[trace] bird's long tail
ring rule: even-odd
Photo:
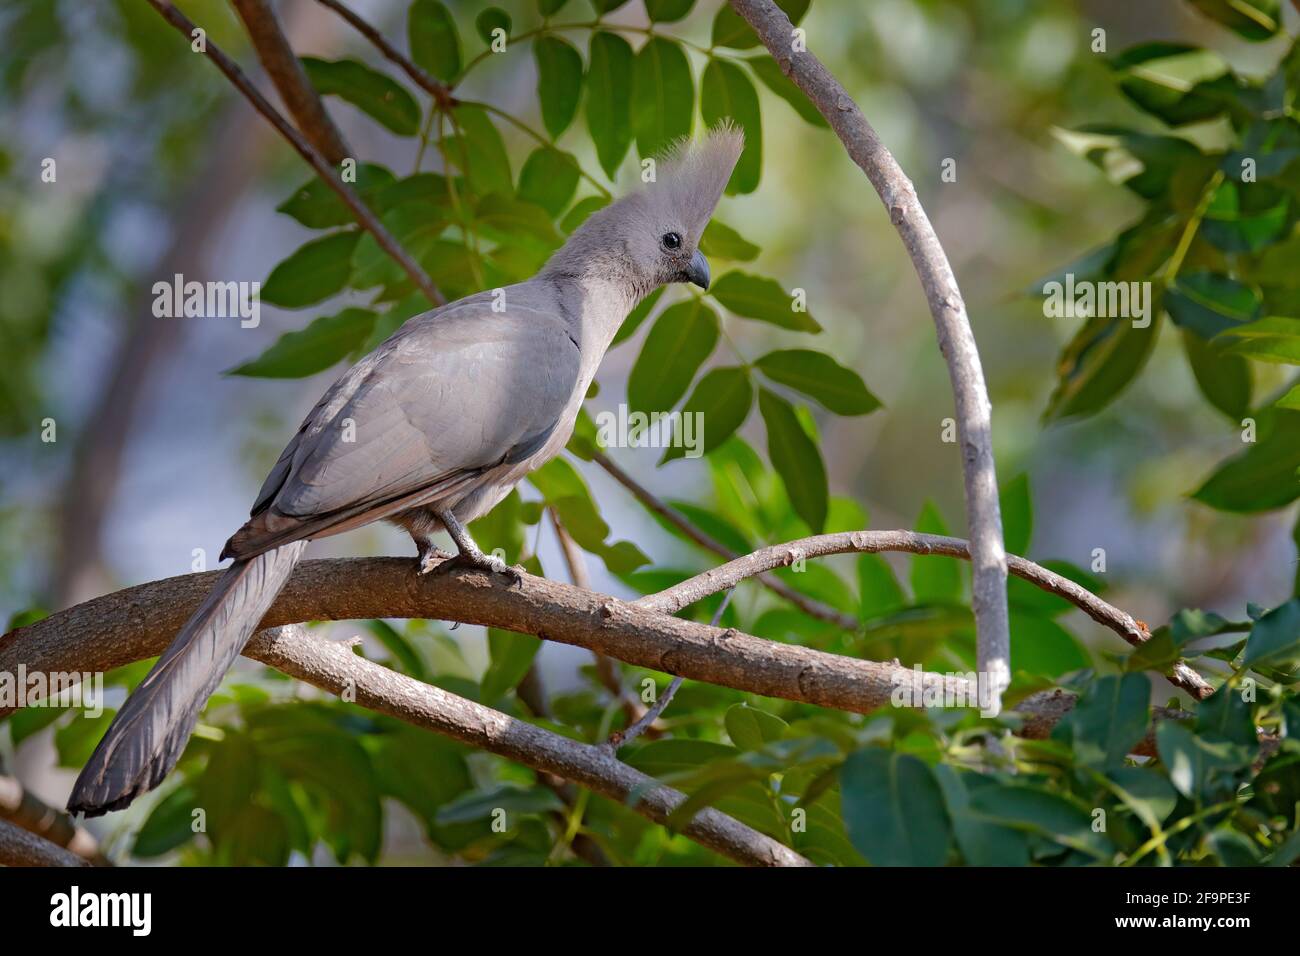
[[[67,809],[93,816],[127,807],[135,798],[157,786],[179,760],[202,707],[236,659],[287,580],[306,547],[306,541],[296,541],[232,565],[116,715],[107,732],[76,781]]]

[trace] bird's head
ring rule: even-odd
[[[726,121],[697,140],[682,140],[646,170],[649,180],[643,188],[594,213],[570,238],[556,258],[557,263],[582,264],[584,273],[594,269],[610,278],[623,281],[640,296],[666,283],[689,282],[707,289],[710,279],[708,264],[699,249],[699,242],[744,147],[743,131]]]

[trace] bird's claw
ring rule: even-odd
[[[503,559],[493,554],[463,551],[436,565],[432,570],[436,574],[445,574],[456,568],[474,569],[509,577],[512,586],[522,586],[523,567],[507,565]]]
[[[422,576],[430,573],[441,563],[454,556],[451,553],[435,546],[421,551],[417,557],[417,574]]]

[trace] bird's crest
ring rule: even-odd
[[[724,120],[699,139],[682,138],[672,145],[657,162],[654,181],[646,188],[645,195],[652,205],[668,213],[667,218],[685,224],[696,240],[705,227],[724,190],[744,147],[744,131],[729,120]]]

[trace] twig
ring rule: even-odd
[[[852,159],[863,170],[883,202],[910,255],[934,319],[940,349],[948,364],[961,448],[973,570],[973,608],[976,622],[978,668],[991,681],[996,701],[1010,680],[1010,649],[1006,583],[1007,569],[991,435],[991,408],[977,347],[955,275],[911,182],[844,87],[803,44],[796,44],[790,18],[771,0],[729,0],[733,9],[753,28],[784,74],[800,88],[838,135]]]
[[[700,547],[728,560],[738,558],[738,554],[695,526],[681,514],[660,499],[633,478],[602,451],[594,450],[592,460],[632,494],[643,506],[675,527]],[[778,579],[768,574],[761,574],[756,577],[767,588],[814,618],[832,623],[846,630],[855,631],[860,627],[858,620],[796,591]]]
[[[329,163],[336,166],[352,154],[339,130],[331,119],[284,34],[268,0],[231,0],[248,33],[258,57],[299,129]]]
[[[892,551],[926,555],[935,554],[970,560],[970,544],[962,539],[908,531],[858,531],[814,536],[762,549],[705,572],[662,591],[633,602],[637,606],[673,613],[710,595],[729,588],[768,569],[788,565],[798,558],[809,558],[843,553]],[[1011,573],[1071,602],[1095,621],[1109,628],[1134,647],[1144,643],[1151,637],[1146,626],[1073,581],[1022,557],[1009,555],[1007,560]],[[1177,662],[1168,678],[1198,700],[1207,698],[1214,690],[1198,673],[1183,662]]]
[[[68,813],[50,806],[29,791],[16,779],[10,776],[0,775],[0,819],[27,830],[97,866],[112,866],[111,862],[102,854],[97,840],[90,832],[76,824]]]
[[[10,822],[0,819],[0,866],[19,867],[85,867],[91,865],[88,861],[48,840]]]
[[[626,745],[634,740],[650,727],[666,708],[673,698],[683,682],[683,677],[675,676],[659,699],[653,704],[641,718],[623,732],[613,734],[608,742],[609,746],[616,747]],[[728,590],[711,621],[711,625],[716,627],[730,602],[734,590]]]
[[[233,61],[209,39],[205,43],[205,53],[240,92],[276,129],[308,163],[319,176],[346,204],[362,228],[373,235],[380,247],[397,262],[431,302],[442,305],[447,301],[425,272],[393,238],[380,222],[351,189],[344,184],[322,155],[295,130],[256,89]],[[196,26],[167,0],[147,0],[161,15],[187,38]]]
[[[316,0],[322,5],[334,11],[358,31],[378,49],[382,55],[403,70],[415,83],[434,97],[440,108],[448,109],[454,106],[456,101],[452,94],[450,86],[431,76],[398,50],[375,28],[344,4],[335,0]]]

